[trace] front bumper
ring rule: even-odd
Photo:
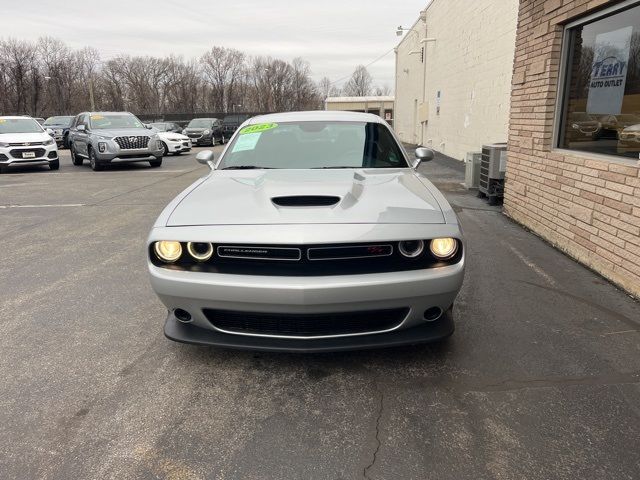
[[[394,331],[389,333],[324,339],[306,340],[254,337],[228,334],[191,324],[180,323],[170,311],[167,317],[164,328],[164,333],[166,337],[174,341],[192,344],[217,346],[227,348],[258,351],[314,353],[357,350],[392,347],[417,344],[441,340],[453,334],[454,330],[454,324],[451,310],[447,311],[442,317],[435,321],[418,326]]]
[[[464,260],[450,266],[422,270],[356,275],[309,277],[273,277],[178,271],[149,265],[152,287],[170,312],[164,329],[167,337],[176,341],[252,349],[298,351],[321,351],[368,348],[423,342],[449,336],[453,330],[451,318],[445,314],[435,321],[424,320],[424,311],[437,306],[445,313],[450,309],[461,287],[464,275]],[[203,313],[204,309],[295,314],[311,314],[355,312],[390,309],[409,308],[408,313],[402,322],[391,329],[376,333],[366,332],[316,337],[231,333],[216,329]],[[190,313],[192,317],[190,324],[179,324],[172,312],[176,309],[183,309]]]
[[[161,149],[155,148],[151,148],[151,144],[148,148],[138,149],[121,149],[116,145],[111,145],[115,142],[108,142],[106,150],[104,152],[100,152],[98,146],[94,147],[96,157],[100,163],[116,163],[145,162],[156,159],[161,158],[163,153]]]
[[[191,140],[186,140],[176,141],[166,140],[165,142],[167,146],[169,153],[178,153],[187,152],[191,150],[192,146]]]
[[[33,166],[44,165],[48,165],[52,162],[59,160],[57,146],[55,143],[51,145],[41,145],[21,147],[0,147],[0,166],[33,165]],[[35,156],[31,157],[29,152],[33,152]]]

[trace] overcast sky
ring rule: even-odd
[[[33,40],[44,34],[59,38],[73,48],[91,46],[99,50],[103,60],[120,54],[165,56],[171,54],[196,58],[213,45],[237,48],[251,55],[269,55],[288,60],[300,55],[310,62],[316,81],[326,75],[333,81],[349,75],[357,64],[367,64],[394,47],[398,42],[395,32],[397,25],[411,26],[428,0],[191,0],[187,1],[169,0],[0,0],[1,23],[0,38],[10,37]],[[376,84],[393,86],[394,56],[393,51],[369,68]]]

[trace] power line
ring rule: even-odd
[[[374,60],[368,64],[363,67],[367,68],[369,67],[380,60],[385,57],[395,49],[395,47],[392,47],[392,48]],[[330,83],[330,85],[334,85],[334,84],[344,80],[351,77],[351,74],[349,74],[334,81]]]

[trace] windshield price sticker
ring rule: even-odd
[[[99,120],[104,119],[104,116],[100,115],[92,115],[91,118],[93,120]]]
[[[250,133],[239,136],[233,148],[232,153],[250,150],[254,150],[262,134],[260,131],[255,133]]]
[[[279,125],[276,123],[264,123],[262,124],[252,125],[244,128],[240,131],[240,135],[247,134],[257,133],[262,132],[276,128]]]

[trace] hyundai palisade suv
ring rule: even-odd
[[[69,139],[73,164],[78,166],[82,165],[84,160],[88,159],[92,169],[97,171],[102,169],[107,165],[116,163],[147,162],[153,167],[158,167],[162,165],[163,145],[157,134],[151,131],[136,117],[132,114],[127,112],[85,112],[78,115],[75,119],[70,130]]]
[[[456,215],[442,193],[416,168],[422,160],[431,160],[434,152],[425,148],[416,149],[417,162],[409,157],[387,124],[380,117],[370,114],[339,112],[297,112],[260,116],[241,125],[217,163],[211,151],[200,151],[197,160],[212,167],[209,173],[182,192],[161,212],[146,243],[151,285],[168,310],[164,335],[176,341],[251,349],[297,351],[343,350],[417,343],[445,338],[453,332],[452,306],[463,282],[465,259],[464,238]]]
[[[0,120],[0,174],[11,166],[26,165],[48,165],[51,170],[56,170],[60,167],[56,143],[37,121],[30,117],[18,116],[2,116]]]

